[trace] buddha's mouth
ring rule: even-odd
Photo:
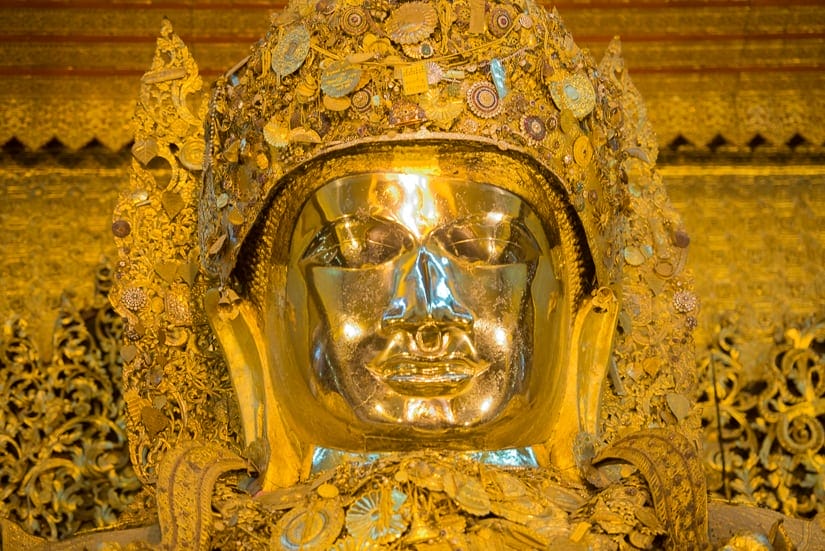
[[[418,397],[447,397],[455,395],[463,391],[472,379],[486,369],[489,364],[473,360],[462,355],[431,357],[416,356],[405,354],[397,354],[369,366],[370,371],[395,391],[402,395]]]

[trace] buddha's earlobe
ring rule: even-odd
[[[613,291],[606,287],[601,287],[589,300],[577,318],[574,342],[578,344],[576,361],[578,377],[577,384],[578,406],[579,431],[598,436],[602,390],[603,383],[606,379],[613,346],[620,304],[619,300]]]
[[[603,286],[582,304],[574,319],[562,400],[559,418],[550,440],[540,447],[539,454],[562,473],[568,473],[573,479],[578,477],[580,459],[577,447],[583,436],[593,439],[598,436],[601,398],[612,351],[620,303],[614,292]]]
[[[261,343],[265,342],[257,313],[254,307],[231,290],[210,289],[204,296],[204,308],[210,323],[222,347],[238,402],[245,444],[253,457],[248,457],[262,472],[262,486],[264,490],[288,486],[296,483],[299,477],[301,462],[299,450],[293,444],[274,397],[270,366],[266,350],[261,349]]]

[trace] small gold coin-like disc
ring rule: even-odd
[[[340,534],[344,521],[344,514],[340,501],[336,499],[329,499],[321,501],[316,501],[305,507],[298,507],[285,514],[278,522],[273,533],[273,538],[276,548],[280,548],[290,551],[319,551],[328,549]]]
[[[580,136],[574,143],[573,148],[573,154],[575,162],[581,166],[585,166],[589,164],[593,157],[594,151],[591,143],[588,137],[584,136]]]

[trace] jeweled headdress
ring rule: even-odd
[[[621,170],[623,113],[616,85],[577,47],[557,16],[527,1],[506,2],[445,1],[431,2],[294,2],[275,19],[269,33],[254,49],[245,64],[218,82],[207,122],[207,157],[200,221],[204,267],[225,280],[234,267],[238,251],[271,195],[276,194],[290,173],[326,155],[368,143],[473,142],[482,148],[522,155],[561,181],[568,201],[577,211],[586,231],[601,283],[614,281],[621,269],[619,241],[622,211]]]

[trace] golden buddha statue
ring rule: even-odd
[[[524,0],[295,1],[275,17],[270,31],[244,60],[217,81],[210,101],[199,101],[201,79],[185,47],[165,23],[153,66],[142,81],[131,185],[116,209],[113,228],[121,254],[112,300],[125,319],[124,372],[132,464],[147,489],[112,546],[177,548],[376,549],[703,549],[710,546],[704,478],[699,457],[699,420],[691,405],[695,377],[691,335],[697,303],[684,265],[688,238],[655,170],[656,148],[643,106],[626,72],[615,42],[599,65],[576,46],[557,14]],[[158,158],[168,162],[168,170],[155,170]]]

